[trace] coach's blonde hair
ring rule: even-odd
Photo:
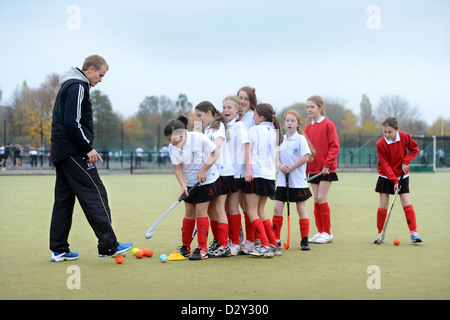
[[[107,71],[109,68],[109,66],[106,61],[102,56],[96,55],[90,55],[92,56],[88,56],[85,60],[82,67],[82,71],[85,71],[89,69],[89,67],[93,66],[96,69],[94,70],[99,70],[103,67],[105,67]]]

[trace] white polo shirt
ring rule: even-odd
[[[219,129],[213,129],[208,126],[205,129],[205,134],[210,140],[214,142],[218,138],[223,138],[221,147],[219,148],[220,152],[219,157],[215,163],[218,170],[220,176],[234,176],[234,172],[232,160],[230,152],[228,147],[228,143],[226,137],[226,133],[224,124],[220,123]]]
[[[279,149],[278,142],[278,133],[271,122],[263,122],[258,125],[253,126],[248,130],[249,144],[251,152],[251,160],[253,175],[254,178],[263,178],[269,180],[276,180],[276,155]]]
[[[171,144],[169,146],[169,153],[171,161],[173,165],[182,165],[185,181],[187,186],[193,186],[197,181],[197,176],[199,171],[205,164],[211,153],[216,149],[216,144],[202,133],[198,132],[190,132],[186,131],[186,142],[182,149]],[[212,183],[219,178],[219,172],[214,164],[207,172],[207,178],[203,185]]]
[[[227,123],[229,135],[230,137],[228,145],[231,157],[233,163],[234,173],[234,178],[244,178],[246,173],[245,154],[245,143],[249,143],[248,134],[247,129],[242,121],[235,121],[239,118],[237,118]]]
[[[301,157],[307,154],[311,154],[311,151],[308,145],[306,138],[302,135],[296,132],[290,137],[288,139],[286,134],[280,147],[280,160],[282,164],[290,166],[297,162]],[[289,173],[289,188],[308,188],[306,173],[307,164],[306,163],[301,166],[297,168]],[[278,175],[277,186],[286,187],[286,182],[285,175],[280,170]]]

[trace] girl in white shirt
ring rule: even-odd
[[[234,170],[234,176],[237,186],[237,190],[232,190],[228,193],[226,205],[229,224],[229,228],[230,248],[232,255],[238,255],[241,251],[240,241],[241,221],[241,216],[239,207],[243,198],[243,193],[242,191],[245,181],[251,181],[252,173],[251,165],[249,161],[249,156],[250,150],[247,130],[243,122],[239,120],[240,99],[236,96],[228,96],[223,101],[223,114],[227,121],[227,125],[230,138],[228,144]],[[253,227],[252,234],[253,236]]]
[[[183,220],[182,245],[180,249],[180,253],[185,256],[190,256],[189,260],[202,260],[208,257],[206,249],[209,227],[208,209],[210,201],[214,200],[218,195],[218,186],[219,174],[214,164],[219,155],[219,151],[216,145],[202,133],[187,131],[188,118],[181,114],[177,119],[168,121],[164,129],[164,134],[171,143],[169,147],[169,152],[170,158],[174,167],[176,177],[182,188],[180,195],[185,194],[188,196],[184,199],[185,205],[185,216]],[[190,246],[196,222],[197,224],[197,231],[198,247],[191,256]],[[188,194],[188,191],[198,180],[201,185]]]
[[[280,125],[270,104],[258,104],[254,112],[255,126],[251,127],[248,132],[251,153],[250,154],[250,162],[252,166],[253,178],[251,182],[245,182],[244,189],[247,213],[255,231],[255,237],[260,240],[261,246],[251,252],[252,255],[263,256],[272,256],[275,254],[279,255],[277,250],[277,244],[270,219],[265,216],[265,204],[269,196],[274,196],[275,192],[275,185],[277,157],[279,145],[283,141],[283,136],[280,130]]]
[[[220,176],[219,181],[220,185],[218,197],[213,200],[208,210],[209,214],[211,229],[213,233],[214,241],[208,250],[209,257],[226,257],[232,255],[228,244],[229,236],[229,227],[225,207],[227,195],[231,190],[237,190],[237,186],[234,177],[233,163],[231,157],[228,146],[226,127],[226,120],[222,114],[217,110],[211,102],[207,101],[203,101],[195,107],[195,114],[198,120],[202,122],[202,126],[207,137],[216,144],[220,152],[220,155],[215,164],[218,170]]]
[[[274,232],[280,248],[280,234],[283,223],[283,215],[284,203],[288,200],[293,203],[295,203],[299,217],[299,221],[301,240],[301,250],[309,250],[308,236],[309,234],[309,220],[306,207],[306,201],[311,195],[308,185],[306,171],[306,164],[315,153],[314,148],[304,134],[300,127],[301,123],[301,117],[295,110],[289,110],[284,117],[284,125],[286,130],[286,134],[280,147],[279,172],[275,197],[273,223]],[[289,173],[289,199],[287,199],[286,177]]]
[[[255,92],[255,88],[252,88],[248,86],[244,86],[238,90],[237,96],[239,97],[241,104],[241,120],[245,125],[247,129],[255,125],[254,116],[254,110],[257,105],[257,100]]]

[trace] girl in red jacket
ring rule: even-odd
[[[309,241],[315,243],[328,243],[332,241],[333,237],[330,228],[330,209],[327,200],[327,196],[332,181],[339,181],[336,173],[337,163],[337,158],[340,147],[335,124],[324,116],[324,103],[321,97],[317,96],[311,96],[307,102],[307,110],[311,123],[305,128],[304,132],[316,150],[316,154],[313,161],[307,163],[307,171],[310,177],[321,172],[322,176],[312,180],[311,184],[314,196],[314,212],[315,220],[318,231]]]
[[[419,148],[417,143],[413,140],[409,134],[398,131],[399,127],[397,119],[389,116],[383,123],[383,135],[376,144],[379,161],[378,166],[379,177],[377,183],[375,191],[380,194],[380,200],[379,207],[377,211],[377,222],[378,234],[374,242],[376,243],[380,236],[383,228],[387,213],[389,202],[389,194],[393,194],[398,191],[413,243],[423,242],[417,232],[417,226],[415,212],[411,203],[409,193],[409,164],[419,154]]]

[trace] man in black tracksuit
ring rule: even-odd
[[[50,231],[50,249],[52,253],[51,261],[73,260],[78,258],[78,252],[70,252],[68,238],[71,227],[75,198],[77,198],[84,212],[89,223],[98,239],[98,251],[100,256],[110,256],[125,252],[131,248],[131,243],[119,244],[111,224],[111,217],[106,190],[100,178],[95,164],[98,160],[103,161],[98,152],[92,147],[94,135],[93,118],[90,97],[90,88],[101,82],[108,69],[107,62],[100,56],[94,55],[87,57],[81,70],[77,68],[72,68],[60,78],[61,87],[56,98],[53,112],[51,146],[51,161],[55,164],[56,176],[54,203]]]

